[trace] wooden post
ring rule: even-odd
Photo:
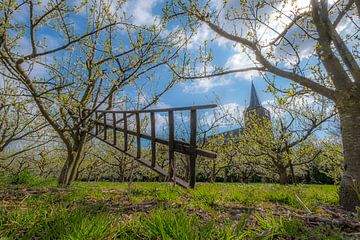
[[[104,125],[104,140],[108,139],[107,138],[107,128],[106,123],[107,125],[106,113],[104,113],[104,117],[103,121]]]
[[[115,145],[117,144],[116,133],[116,113],[114,112],[112,113],[113,117],[113,144]]]
[[[95,125],[96,123],[95,130],[95,135],[97,136],[99,132],[98,116],[98,112],[95,112]]]
[[[174,113],[173,111],[169,111],[168,113],[169,127],[169,148],[168,152],[169,162],[169,178],[172,179],[174,175],[174,169],[175,165],[174,158]]]
[[[127,114],[125,113],[123,113],[124,127],[124,150],[127,151],[128,149],[128,140],[127,125]]]
[[[136,155],[138,159],[141,158],[141,137],[140,126],[141,128],[140,123],[140,114],[138,113],[136,113],[136,130],[137,146],[137,155]]]
[[[191,188],[194,188],[195,187],[196,177],[196,156],[197,158],[196,151],[196,141],[197,121],[197,116],[196,111],[194,108],[190,113],[190,151],[189,160],[190,158],[189,165],[189,184]]]
[[[156,141],[155,143],[156,136],[155,113],[153,112],[150,113],[151,129],[151,162],[151,166],[154,167],[155,167],[156,163]]]

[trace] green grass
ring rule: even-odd
[[[27,172],[21,172],[21,173],[14,175],[8,176],[4,176],[0,179],[0,183],[10,184],[15,185],[24,185],[32,187],[51,186],[56,186],[56,180],[51,178],[42,178],[35,176],[34,176]]]
[[[228,184],[218,183],[212,184],[200,183],[194,191],[175,187],[167,183],[133,183],[132,188],[132,196],[126,196],[127,185],[122,183],[110,183],[106,182],[94,183],[78,182],[66,189],[56,188],[53,181],[41,181],[37,179],[34,184],[29,177],[26,181],[12,182],[8,181],[1,184],[0,199],[0,239],[182,239],[344,239],[351,238],[336,226],[325,224],[317,226],[310,226],[294,216],[305,213],[295,199],[295,195],[299,196],[306,205],[318,216],[326,215],[323,209],[337,204],[338,199],[337,186],[321,185],[310,185],[282,186],[275,184]]]

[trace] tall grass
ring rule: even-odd
[[[309,185],[287,186],[281,186],[273,184],[199,184],[195,190],[186,190],[163,183],[133,183],[133,195],[130,199],[126,197],[126,184],[114,183],[76,183],[69,188],[56,190],[52,182],[48,183],[28,175],[24,175],[14,179],[7,178],[7,183],[2,183],[4,189],[0,204],[0,239],[153,239],[196,240],[207,239],[211,240],[250,239],[346,239],[346,235],[342,233],[340,229],[333,226],[325,225],[314,228],[308,226],[301,221],[289,217],[273,216],[271,206],[283,206],[287,208],[296,210],[300,208],[294,197],[295,193],[299,195],[306,205],[314,209],[325,206],[337,204],[336,186],[313,186]],[[225,207],[240,207],[260,208],[264,210],[254,214],[247,211],[237,213],[236,218],[227,212]],[[149,208],[135,208],[129,212],[126,206],[140,206],[144,203],[154,204]],[[42,191],[27,194],[26,190],[34,188]],[[12,184],[18,184],[15,189]],[[46,190],[51,186],[51,191]]]
[[[169,209],[171,210],[157,210],[152,212],[148,215],[143,215],[124,227],[118,234],[118,239],[156,239],[171,240],[175,239],[188,240],[202,240],[222,239],[226,240],[235,239],[238,235],[229,222],[221,225],[216,224],[216,222],[212,220],[208,221],[202,219],[198,216],[194,215],[188,215],[185,209],[177,210]]]
[[[19,210],[8,212],[2,211],[0,222],[0,236],[12,239],[95,239],[114,238],[115,234],[113,231],[113,227],[110,227],[114,219],[112,216],[102,213],[92,213],[83,209],[70,210],[62,208],[50,208],[44,209],[40,207],[35,209]]]
[[[135,215],[133,219],[126,222],[120,221],[120,216],[112,215],[105,213],[90,213],[82,209],[78,209],[71,211],[67,211],[63,209],[57,211],[53,210],[49,212],[20,212],[2,215],[0,219],[0,235],[6,239],[79,239],[116,239],[139,240],[144,239],[179,240],[227,240],[238,239],[240,240],[271,239],[347,239],[347,237],[338,230],[325,226],[314,229],[310,229],[300,222],[289,218],[284,219],[280,217],[256,215],[257,224],[255,227],[247,226],[248,215],[244,215],[243,219],[235,223],[228,221],[221,223],[216,222],[214,219],[203,219],[196,215],[187,213],[186,209],[177,210],[173,209],[166,210],[162,209],[155,210],[147,214],[141,214]]]
[[[35,176],[25,171],[14,175],[10,175],[6,176],[2,179],[3,183],[7,184],[18,185],[23,185],[32,187],[51,186],[56,186],[56,180],[52,178],[43,178]]]

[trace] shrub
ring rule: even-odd
[[[44,178],[38,177],[33,175],[28,172],[24,171],[25,172],[21,172],[15,175],[11,175],[7,177],[6,182],[6,183],[11,184],[18,185],[37,186],[47,186],[55,183],[55,180],[50,178]]]

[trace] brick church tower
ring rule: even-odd
[[[250,97],[250,103],[249,105],[244,112],[244,118],[245,128],[247,128],[254,124],[259,124],[256,122],[252,122],[259,119],[271,121],[270,114],[270,112],[265,108],[262,106],[257,94],[254,84],[252,83]]]

